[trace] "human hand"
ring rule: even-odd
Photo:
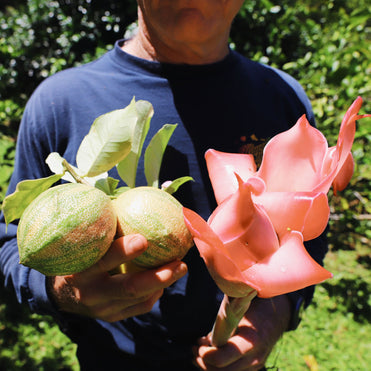
[[[283,295],[270,299],[265,299],[255,298],[252,303],[249,309],[239,324],[235,334],[229,339],[227,344],[221,347],[215,347],[211,346],[211,334],[199,340],[198,350],[197,348],[195,362],[200,369],[210,371],[218,370],[229,371],[253,371],[262,369],[271,351],[276,343],[288,326],[290,318],[290,305],[288,297]]]
[[[85,271],[72,275],[51,277],[47,277],[48,290],[60,310],[100,319],[109,322],[118,321],[130,317],[146,313],[151,310],[155,302],[161,297],[164,289],[186,274],[187,270],[186,264],[180,261],[174,261],[159,268],[133,273],[111,275],[109,272],[116,268],[122,263],[130,261],[147,249],[147,241],[142,235],[127,235],[114,241],[110,248],[100,261]]]

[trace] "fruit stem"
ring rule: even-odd
[[[78,183],[89,185],[89,183],[82,177],[78,175],[70,164],[64,159],[63,158],[62,164],[66,170],[67,171],[71,174],[71,175],[76,181]]]

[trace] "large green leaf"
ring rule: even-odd
[[[63,176],[63,174],[57,174],[44,178],[29,180],[25,180],[18,183],[15,192],[7,196],[4,200],[2,207],[6,224],[7,225],[13,221],[20,218],[27,207],[36,197],[49,188]]]
[[[145,152],[144,161],[145,177],[149,186],[158,187],[159,185],[159,176],[163,155],[170,139],[177,125],[165,124],[153,137],[150,142]]]
[[[123,109],[115,110],[100,116],[93,122],[89,132],[84,138],[79,147],[76,158],[77,166],[84,175],[90,177],[96,176],[109,170],[126,157],[130,152],[135,128],[137,120],[137,113],[135,100],[134,97],[130,104]]]
[[[143,145],[148,132],[150,126],[150,122],[154,112],[152,106],[149,102],[145,101],[137,101],[136,106],[137,115],[138,119],[135,127],[133,139],[130,153],[117,165],[117,169],[120,177],[129,187],[134,188],[135,186],[137,172],[138,162],[141,156]]]

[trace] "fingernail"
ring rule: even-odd
[[[147,243],[145,239],[140,235],[134,235],[129,241],[128,243],[128,247],[133,250],[139,250],[144,249],[147,247]]]
[[[179,262],[179,264],[174,270],[174,275],[176,279],[178,279],[182,277],[187,273],[188,269],[186,264],[182,262]]]

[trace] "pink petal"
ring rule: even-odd
[[[349,152],[348,156],[343,165],[337,174],[333,182],[333,186],[334,194],[336,195],[338,191],[340,191],[344,190],[350,181],[352,177],[354,170],[354,165],[355,167],[354,160],[351,152],[350,154]]]
[[[345,161],[346,158],[351,149],[354,139],[356,127],[356,121],[367,117],[371,118],[371,114],[358,115],[358,113],[361,108],[363,101],[361,97],[357,97],[356,99],[349,108],[343,118],[341,125],[337,144],[336,146],[340,152],[339,161]]]
[[[335,147],[329,147],[324,158],[322,172],[321,180],[312,190],[315,192],[321,192],[328,193],[333,181],[336,176],[338,170],[339,156],[338,152]]]
[[[352,104],[347,111],[343,119],[341,124],[337,143],[336,147],[339,152],[339,161],[343,162],[347,156],[351,149],[354,139],[356,128],[356,120],[361,117],[358,114],[358,113],[362,105],[362,98],[358,97]]]
[[[254,161],[253,155],[247,154],[226,153],[210,149],[205,154],[206,161],[209,175],[217,202],[219,204],[238,189],[238,182],[233,173],[238,173],[241,178],[245,181],[256,172],[256,165]]]
[[[252,193],[259,194],[264,190],[264,182],[258,178],[251,178],[245,183],[237,176],[239,183],[239,188],[235,193],[217,207],[209,219],[208,223],[212,229],[219,237],[232,258],[241,269],[245,269],[252,264],[277,250],[279,246],[277,236],[273,226],[269,218],[264,210],[261,206],[254,204],[251,197]],[[246,258],[250,257],[250,261]]]
[[[282,241],[280,248],[271,256],[254,265],[243,273],[247,280],[254,281],[255,285],[261,287],[258,291],[258,296],[265,298],[271,297],[298,290],[311,285],[317,284],[331,277],[333,275],[313,260],[308,253],[303,245],[303,239],[300,232],[292,231],[286,235]]]
[[[266,192],[261,195],[253,197],[255,203],[262,204],[272,223],[280,239],[286,234],[288,230],[295,230],[302,233],[305,241],[318,237],[325,229],[327,225],[330,212],[327,197],[325,193],[303,192]]]
[[[185,223],[187,227],[193,238],[197,238],[201,240],[205,240],[213,246],[215,250],[221,250],[222,254],[228,256],[228,251],[224,247],[223,243],[202,217],[193,211],[187,208],[183,207],[183,214]]]
[[[357,115],[362,105],[362,98],[358,97],[348,109],[342,121],[336,146],[329,148],[324,159],[324,164],[322,172],[322,181],[312,190],[317,191],[322,191],[327,193],[332,183],[335,181],[335,187],[339,184],[343,187],[345,187],[349,181],[352,175],[349,171],[352,171],[352,161],[349,157],[351,152],[351,149],[354,139],[356,127],[356,120],[371,116],[370,114],[362,115]],[[337,177],[340,172],[342,173]]]
[[[220,289],[226,294],[233,297],[242,297],[248,294],[252,288],[259,289],[254,283],[247,280],[226,251],[221,241],[206,222],[197,214],[188,208],[183,208],[184,220],[192,236],[201,256],[204,260],[210,274]]]
[[[267,144],[264,150],[262,164],[257,174],[260,177],[265,181],[267,187],[267,191],[306,191],[311,190],[320,182],[322,165],[328,146],[326,139],[320,131],[310,125],[305,116],[303,115],[292,128],[273,137]]]
[[[337,143],[336,148],[339,157],[338,172],[340,171],[346,161],[350,161],[349,156],[353,144],[356,128],[356,120],[358,120],[367,117],[371,117],[371,114],[359,115],[358,113],[361,108],[363,102],[361,97],[357,97],[357,98],[349,108],[343,118],[341,125]]]

